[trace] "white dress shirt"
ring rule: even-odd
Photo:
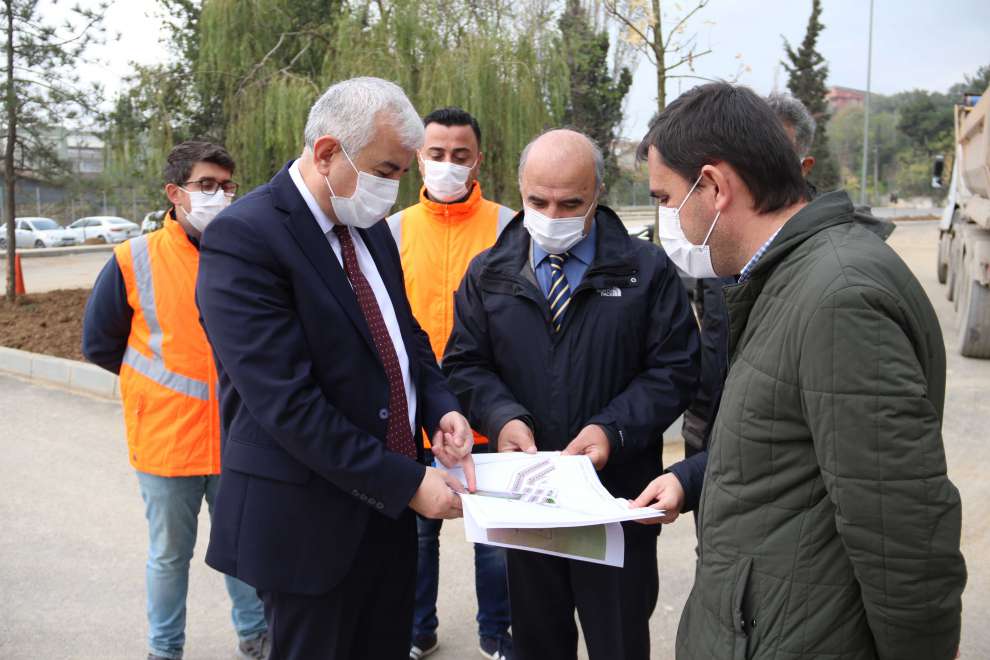
[[[408,357],[392,302],[373,258],[359,232],[347,227],[353,241],[359,267],[369,284],[374,294],[399,361],[408,406],[409,424],[415,440],[415,423],[417,396],[415,388],[411,380]],[[322,210],[304,181],[300,172],[297,159],[289,168],[289,174],[318,224],[342,268],[343,264],[340,241],[333,231],[334,224]]]

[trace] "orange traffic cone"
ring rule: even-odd
[[[26,293],[25,288],[22,268],[21,257],[20,255],[15,255],[15,295],[23,295]]]

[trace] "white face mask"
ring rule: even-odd
[[[439,202],[447,203],[461,199],[468,194],[467,182],[474,166],[469,167],[452,163],[421,159],[424,171],[424,184],[431,198]]]
[[[563,254],[585,237],[584,226],[588,216],[596,206],[597,197],[583,216],[553,219],[525,205],[523,223],[535,243],[548,254]]]
[[[206,193],[201,191],[191,191],[182,188],[190,197],[190,210],[181,207],[189,223],[198,231],[202,233],[210,222],[224,209],[230,204],[231,198],[219,190],[213,194]]]
[[[324,179],[331,195],[331,204],[338,221],[344,225],[362,229],[370,228],[383,218],[395,203],[399,189],[399,181],[376,176],[358,170],[341,145],[341,150],[357,174],[356,187],[351,197],[347,198],[337,196],[325,175]]]
[[[683,231],[680,220],[680,210],[701,181],[700,175],[685,198],[677,208],[659,206],[659,229],[658,236],[668,256],[678,267],[689,275],[696,278],[714,278],[718,276],[713,267],[708,241],[720,216],[720,210],[716,215],[701,246],[693,244],[689,241]]]

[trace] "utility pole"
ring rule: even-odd
[[[40,184],[36,183],[36,188],[35,186],[36,194],[36,204],[37,216],[42,216],[41,207],[41,201]]]
[[[874,145],[874,204],[879,206],[881,202],[880,198],[879,178],[879,145]]]
[[[872,52],[874,0],[870,0],[868,43],[867,76],[867,81],[864,114],[863,147],[860,199],[860,203],[866,205],[866,200],[867,171],[869,148],[869,132],[871,85]]]

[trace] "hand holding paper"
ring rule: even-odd
[[[655,518],[636,521],[644,524],[670,524],[676,520],[684,503],[685,494],[682,485],[676,476],[670,472],[659,476],[651,482],[630,506],[636,508],[647,507],[655,509],[662,514]]]
[[[592,424],[584,427],[562,452],[563,455],[586,455],[590,459],[596,470],[603,470],[609,458],[611,446],[607,436],[600,426]]]
[[[465,417],[457,412],[451,411],[442,417],[439,423],[439,427],[432,440],[431,449],[435,457],[448,469],[459,465],[463,470],[467,484],[467,488],[471,493],[476,489],[475,468],[471,453],[473,446],[473,434],[469,424]]]

